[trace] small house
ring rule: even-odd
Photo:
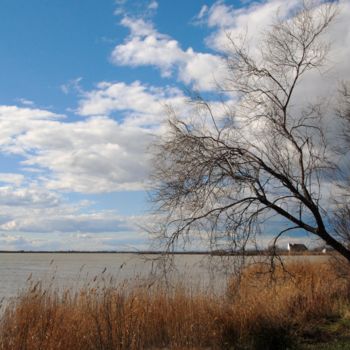
[[[290,253],[293,252],[303,252],[308,251],[308,248],[303,244],[299,244],[295,243],[297,244],[288,243],[288,247],[287,248]]]

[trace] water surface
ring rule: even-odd
[[[47,284],[51,284],[56,288],[78,288],[97,278],[108,281],[112,278],[114,283],[121,283],[125,280],[136,280],[141,283],[155,278],[155,273],[159,276],[162,271],[155,268],[159,265],[156,260],[160,255],[147,255],[131,253],[126,254],[114,253],[0,253],[0,299],[14,297],[32,281],[42,281]],[[222,259],[218,257],[212,258],[208,255],[194,254],[179,254],[174,256],[174,266],[177,270],[171,274],[171,279],[183,282],[187,287],[211,289],[215,291],[222,291],[232,267],[238,262],[239,257],[230,257],[225,260],[224,269]],[[325,256],[293,256],[284,259],[303,259],[315,261],[324,260]]]

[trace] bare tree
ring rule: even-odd
[[[263,224],[277,218],[282,228],[275,236],[273,244],[286,232],[294,230],[303,230],[321,239],[350,261],[350,251],[342,238],[335,233],[331,225],[332,209],[323,200],[322,186],[331,180],[339,169],[330,140],[325,124],[330,110],[322,103],[301,103],[297,97],[300,79],[324,66],[329,46],[323,36],[337,13],[335,2],[315,6],[305,6],[290,19],[277,20],[262,36],[258,53],[251,54],[243,40],[239,44],[228,35],[230,51],[226,58],[228,71],[227,81],[220,89],[224,96],[233,96],[234,104],[227,100],[221,104],[225,113],[218,113],[218,103],[212,104],[200,98],[191,99],[198,112],[190,118],[179,116],[169,108],[168,131],[157,145],[154,166],[154,176],[156,183],[154,198],[158,210],[163,214],[160,232],[160,237],[168,250],[181,240],[204,238],[211,248],[227,247],[244,250],[248,244],[254,242]]]

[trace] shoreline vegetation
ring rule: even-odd
[[[54,350],[125,349],[312,349],[350,349],[350,292],[349,267],[330,260],[323,262],[290,262],[283,266],[277,266],[271,275],[270,267],[265,264],[258,264],[248,267],[239,275],[230,277],[224,294],[216,295],[208,290],[189,288],[183,280],[172,287],[160,280],[152,284],[131,284],[127,282],[116,284],[102,273],[77,291],[70,289],[62,291],[46,286],[41,282],[29,280],[27,288],[0,309],[0,350],[26,349],[31,350],[50,349]]]

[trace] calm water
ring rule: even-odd
[[[33,281],[42,281],[47,284],[52,284],[56,287],[63,288],[75,288],[86,284],[97,276],[98,280],[104,279],[108,281],[112,278],[117,283],[129,280],[144,282],[154,278],[156,273],[160,274],[156,259],[160,257],[156,255],[124,254],[113,254],[95,253],[91,254],[75,253],[0,253],[0,299],[15,296],[29,284],[28,280]],[[185,279],[195,285],[203,287],[224,282],[224,273],[218,273],[214,279],[208,268],[207,259],[202,255],[177,255],[174,262],[178,272],[172,274],[172,278]]]
[[[154,255],[124,254],[112,254],[96,253],[92,254],[76,253],[0,253],[0,300],[3,298],[7,299],[15,296],[28,285],[29,281],[42,281],[47,284],[51,284],[56,288],[76,288],[96,279],[109,281],[111,277],[116,284],[128,279],[145,283],[154,277],[157,264],[155,259],[160,256]],[[215,291],[223,290],[228,271],[222,268],[221,258],[210,258],[204,255],[194,255],[176,255],[174,261],[176,271],[171,276],[172,280],[181,280],[188,286],[203,288],[211,288]],[[307,257],[293,257],[289,258],[297,259],[318,260],[327,258],[320,256],[309,256]],[[227,265],[231,266],[238,261],[237,257],[230,257]]]

